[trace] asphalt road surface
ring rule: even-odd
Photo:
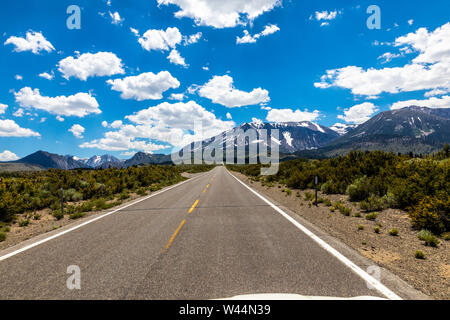
[[[216,299],[248,294],[275,293],[341,297],[374,296],[386,298],[380,291],[369,289],[364,279],[273,208],[232,176],[224,167],[218,167],[213,170],[145,200],[23,251],[5,258],[5,252],[0,253],[0,299]],[[69,290],[67,286],[67,268],[72,265],[79,266],[81,289]]]

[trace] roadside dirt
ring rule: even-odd
[[[322,203],[316,208],[311,202],[305,199],[306,192],[314,193],[313,189],[302,191],[293,189],[290,195],[282,191],[287,187],[276,184],[272,187],[264,186],[260,182],[252,180],[240,173],[233,172],[237,177],[262,194],[267,196],[301,216],[316,226],[359,252],[379,265],[389,270],[425,294],[435,299],[450,300],[450,242],[440,238],[440,244],[436,248],[425,246],[423,241],[417,238],[418,231],[412,229],[407,213],[401,210],[389,209],[380,212],[375,221],[365,219],[366,214],[359,209],[359,204],[349,202],[346,195],[327,195],[319,193],[319,197],[326,198],[333,203],[339,200],[352,210],[351,216],[345,216],[337,210],[331,212],[329,207]],[[425,260],[415,259],[415,250],[421,250],[425,255]],[[393,236],[388,233],[393,228],[398,228],[398,236]],[[375,233],[374,229],[377,224],[381,225],[379,233]],[[362,217],[354,217],[355,213],[359,213]],[[360,230],[361,225],[364,229]]]

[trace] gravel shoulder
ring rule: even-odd
[[[413,230],[407,213],[401,210],[389,209],[380,212],[375,221],[365,220],[365,214],[359,208],[359,204],[349,202],[346,195],[326,195],[319,193],[319,197],[326,198],[333,202],[339,200],[352,210],[351,216],[345,216],[338,211],[331,212],[330,208],[322,203],[317,207],[311,204],[311,201],[305,200],[305,193],[312,190],[303,191],[294,189],[290,195],[283,191],[286,187],[276,184],[272,187],[263,186],[259,181],[255,181],[240,173],[234,171],[233,174],[256,190],[291,210],[323,231],[338,239],[364,256],[390,271],[418,290],[435,299],[450,300],[450,242],[439,238],[440,244],[435,248],[427,246],[417,238],[418,230]],[[425,260],[415,259],[415,250],[421,250],[425,255]],[[398,236],[393,236],[388,233],[393,228],[398,228]],[[377,225],[381,225],[379,233],[375,233],[374,229]],[[354,217],[355,213],[360,213],[361,217]]]

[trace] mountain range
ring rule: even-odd
[[[330,128],[309,121],[295,122],[266,123],[260,122],[245,123],[218,136],[201,142],[202,149],[211,144],[225,145],[227,139],[233,139],[234,145],[243,144],[247,147],[251,143],[255,143],[259,140],[249,141],[244,133],[249,129],[254,129],[258,136],[264,128],[273,142],[278,144],[280,152],[286,157],[306,157],[310,158],[325,157],[331,157],[347,153],[352,150],[380,150],[404,153],[410,152],[427,154],[441,149],[445,144],[450,142],[450,109],[432,109],[424,107],[411,106],[406,108],[382,112],[376,115],[366,122],[358,126],[354,125],[336,124]],[[163,154],[151,154],[139,152],[127,160],[122,160],[110,155],[94,156],[87,159],[83,159],[70,155],[63,156],[42,151],[38,151],[19,160],[0,164],[0,171],[5,167],[20,170],[59,168],[59,169],[98,168],[118,167],[123,168],[135,165],[150,164],[171,164],[171,156]],[[278,139],[270,136],[273,129],[278,129],[280,133]]]

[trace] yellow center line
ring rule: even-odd
[[[166,246],[162,251],[162,253],[164,253],[168,250],[175,239],[183,226],[186,222],[186,219],[184,219],[180,224],[176,230],[173,234]],[[188,214],[192,213],[199,202],[199,199],[197,199],[189,210],[188,213]],[[207,191],[206,190],[206,187],[205,189],[203,192]]]
[[[199,201],[198,199],[197,199],[188,212],[188,214],[192,213],[197,205]]]
[[[208,190],[206,188],[202,191],[204,193]]]
[[[210,187],[210,184],[209,184],[205,187],[208,188]]]
[[[187,220],[183,220],[174,233],[167,244],[163,251],[163,253],[167,251],[178,234],[185,223],[186,221]]]

